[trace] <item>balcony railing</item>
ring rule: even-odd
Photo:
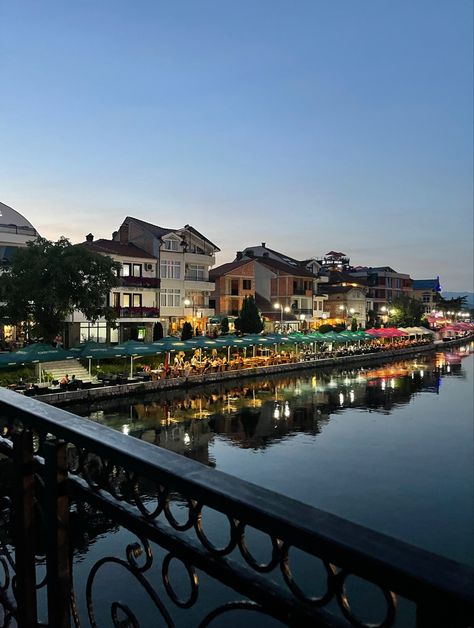
[[[160,279],[155,277],[137,277],[129,276],[127,277],[120,277],[120,281],[122,286],[138,287],[149,288],[160,288]]]
[[[474,621],[474,572],[470,568],[236,478],[179,455],[5,389],[0,389],[0,452],[3,456],[0,548],[2,571],[0,598],[5,626],[15,622],[21,628],[45,625],[54,628],[109,625],[111,616],[114,626],[213,626],[217,617],[258,626],[262,614],[291,626],[401,626],[467,628]],[[361,592],[355,594],[350,581],[357,576],[383,592],[384,610],[376,625],[359,619]],[[322,566],[321,591],[307,590],[317,582],[294,571],[295,553]],[[105,544],[96,544],[90,535],[103,536],[104,521],[109,522],[115,543],[123,545],[122,552]],[[267,537],[271,548],[267,559],[255,558],[255,531]],[[209,517],[218,517],[220,545],[208,527]],[[180,566],[185,579],[179,580],[170,564]],[[409,624],[403,614],[415,607]],[[396,605],[399,598],[410,600],[413,604]],[[372,612],[375,605],[363,598]],[[87,553],[88,538],[94,547]]]
[[[115,308],[117,313],[117,318],[154,318],[159,317],[160,313],[159,308],[153,307],[118,307],[120,308]]]

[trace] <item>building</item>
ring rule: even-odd
[[[423,303],[425,313],[428,314],[438,309],[438,303],[441,290],[439,276],[435,279],[431,279],[413,280],[412,285],[413,297]]]
[[[369,309],[374,311],[379,316],[385,316],[390,309],[390,305],[392,301],[402,296],[412,296],[412,280],[408,274],[400,273],[388,266],[382,267],[364,267],[358,266],[347,271],[352,277],[364,279],[366,281],[368,289],[367,298],[369,302]]]
[[[319,326],[325,317],[324,304],[327,298],[318,288],[319,285],[326,282],[328,279],[320,274],[321,264],[314,258],[303,260],[298,260],[290,256],[267,247],[265,242],[260,243],[262,244],[245,248],[242,252],[242,256],[252,256],[285,264],[286,272],[294,274],[295,287],[300,286],[311,277],[313,294],[311,303],[307,302],[308,294],[286,295],[290,298],[295,297],[292,302],[294,310],[308,310],[305,312],[301,312],[305,317],[308,324],[314,327]],[[301,279],[301,271],[309,271],[310,275],[304,274],[305,279]],[[304,297],[300,300],[298,297]]]
[[[315,284],[318,278],[312,271],[299,264],[292,264],[282,261],[275,255],[271,256],[264,251],[262,256],[256,255],[253,249],[249,248],[242,252],[238,252],[235,260],[211,270],[210,277],[215,283],[215,289],[212,295],[212,301],[218,315],[228,315],[237,316],[246,297],[252,296],[263,317],[268,321],[273,321],[273,327],[278,330],[282,325],[286,329],[296,329],[312,322],[315,312]],[[317,298],[322,304],[326,298],[320,294]],[[316,311],[322,314],[322,309]]]
[[[116,242],[132,244],[153,257],[159,269],[160,289],[159,311],[165,334],[178,332],[186,321],[202,331],[206,330],[209,317],[213,316],[214,311],[209,305],[209,297],[215,286],[209,279],[209,270],[215,263],[215,255],[220,249],[206,237],[190,225],[177,229],[161,227],[133,217],[127,217],[113,237]]]
[[[320,267],[322,269],[327,272],[332,271],[346,272],[346,271],[350,270],[350,258],[346,254],[342,252],[330,251],[324,255],[320,260],[316,260]]]
[[[160,322],[159,303],[160,296],[159,292],[160,284],[157,261],[152,255],[132,244],[118,242],[114,240],[101,239],[94,241],[93,235],[89,234],[81,245],[92,251],[109,256],[121,264],[120,277],[120,285],[112,290],[109,296],[109,305],[115,309],[117,318],[115,326],[108,325],[104,318],[93,323],[87,320],[81,312],[75,311],[68,321],[66,342],[69,347],[89,341],[117,343],[133,339],[152,341],[155,333],[155,326]]]
[[[26,246],[28,242],[33,241],[40,236],[39,234],[30,222],[21,214],[9,206],[0,202],[0,270],[9,266],[11,262],[12,257],[17,250]],[[15,326],[4,324],[0,321],[0,346],[7,348],[21,344],[25,341],[23,326]]]
[[[353,319],[356,319],[357,323],[360,328],[365,328],[368,312],[371,307],[371,302],[367,299],[368,287],[365,279],[352,276],[353,275],[336,270],[332,270],[328,272],[328,282],[320,287],[321,291],[327,295],[326,309],[329,313],[329,317],[326,322],[330,324],[341,324],[350,325]]]

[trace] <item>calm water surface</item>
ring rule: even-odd
[[[111,427],[192,458],[223,471],[461,562],[474,565],[474,525],[473,414],[474,348],[473,344],[448,353],[439,353],[377,367],[347,371],[307,371],[297,376],[266,377],[231,385],[192,389],[186,393],[174,392],[108,405],[103,402],[87,409],[78,406],[74,411]]]

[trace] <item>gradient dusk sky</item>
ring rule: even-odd
[[[63,234],[76,243],[90,230],[97,237],[109,237],[127,214],[170,228],[192,224],[222,248],[217,264],[232,260],[236,250],[262,242],[301,259],[333,250],[344,251],[356,265],[389,265],[418,279],[440,275],[444,290],[473,291],[473,0],[174,0],[0,0],[0,200],[25,215],[44,236],[54,239]]]

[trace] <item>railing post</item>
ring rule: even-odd
[[[20,431],[16,431],[12,433],[14,476],[14,529],[13,533],[15,545],[15,564],[16,580],[15,595],[17,603],[17,623],[19,628],[31,628],[37,625],[36,573],[35,558],[34,497],[33,444],[32,432],[25,427]]]
[[[65,441],[48,441],[44,444],[45,460],[45,495],[47,566],[48,624],[57,628],[70,628],[71,569],[69,529],[69,500],[67,462],[67,446]]]

